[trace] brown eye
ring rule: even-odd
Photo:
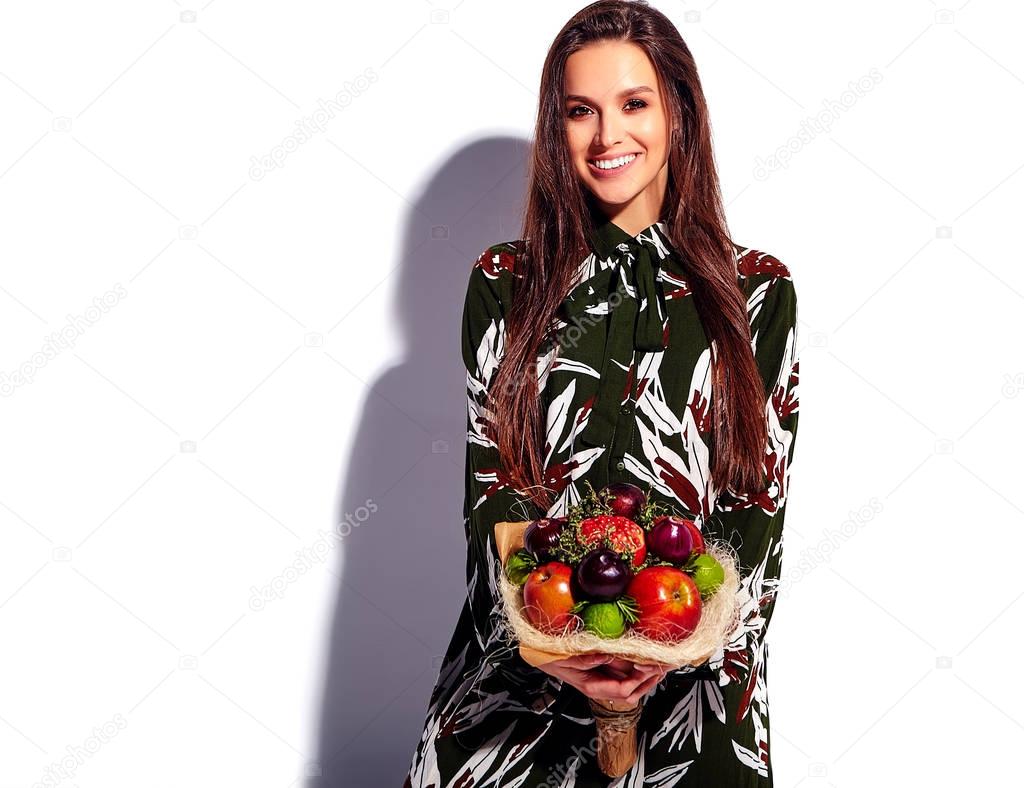
[[[579,117],[579,114],[575,110],[588,109],[583,105],[577,105],[569,110],[568,115],[570,117]]]
[[[628,107],[632,104],[636,104],[640,105],[635,109],[641,109],[647,106],[646,102],[636,98],[634,98],[629,100],[626,106]]]

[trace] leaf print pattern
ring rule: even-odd
[[[463,313],[462,353],[466,371],[467,424],[464,528],[467,539],[467,595],[428,703],[422,734],[415,747],[404,788],[465,788],[483,786],[586,788],[667,788],[671,786],[771,786],[766,637],[779,583],[784,522],[799,411],[796,295],[788,269],[777,258],[757,250],[735,246],[736,279],[746,298],[754,356],[765,384],[768,439],[764,457],[765,489],[746,496],[720,487],[710,475],[710,446],[713,344],[708,344],[687,282],[686,263],[673,249],[661,222],[632,237],[609,221],[595,230],[592,252],[583,260],[550,344],[537,357],[537,377],[544,410],[544,482],[556,493],[553,505],[544,513],[510,483],[495,446],[488,395],[504,352],[504,305],[510,302],[520,240],[489,246],[471,267]],[[574,688],[523,661],[499,612],[498,563],[493,526],[498,521],[563,515],[579,500],[585,481],[598,488],[617,480],[637,484],[676,513],[694,518],[707,536],[730,541],[741,563],[742,618],[726,643],[705,664],[672,670],[645,699],[638,730],[639,758],[627,774],[612,781],[597,768],[594,721],[586,698]],[[630,309],[648,309],[665,326],[660,350],[611,328],[616,291],[635,301]],[[608,430],[586,431],[601,396],[614,398],[614,422]],[[625,383],[610,389],[602,375],[609,361]],[[642,247],[654,268],[634,271]]]

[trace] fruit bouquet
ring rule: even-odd
[[[496,524],[495,535],[503,571],[498,574],[504,615],[524,660],[534,666],[575,655],[593,653],[609,654],[643,664],[700,665],[726,643],[740,616],[739,579],[735,550],[726,542],[705,539],[695,521],[668,511],[637,486],[626,483],[611,484],[597,491],[587,482],[585,496],[562,517]],[[636,725],[642,707],[617,700],[589,700],[598,728],[598,760],[602,771],[613,778],[625,773],[636,759]]]

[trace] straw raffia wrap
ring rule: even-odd
[[[659,662],[679,666],[702,664],[722,646],[740,621],[740,584],[735,550],[726,542],[707,540],[706,549],[723,567],[725,581],[702,606],[700,621],[693,633],[678,643],[662,643],[636,634],[629,629],[619,638],[603,638],[584,629],[565,634],[551,635],[542,632],[531,625],[524,614],[521,589],[509,580],[504,571],[499,573],[499,584],[504,604],[501,611],[509,630],[517,639],[522,657],[535,668],[550,661],[576,655],[595,652],[613,655],[639,663]],[[498,523],[495,527],[496,542],[503,567],[509,556],[523,547],[523,535],[530,521]]]

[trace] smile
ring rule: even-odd
[[[588,166],[594,174],[600,177],[608,177],[619,174],[630,168],[633,163],[640,154],[634,153],[621,156],[611,159],[594,159],[588,160]]]

